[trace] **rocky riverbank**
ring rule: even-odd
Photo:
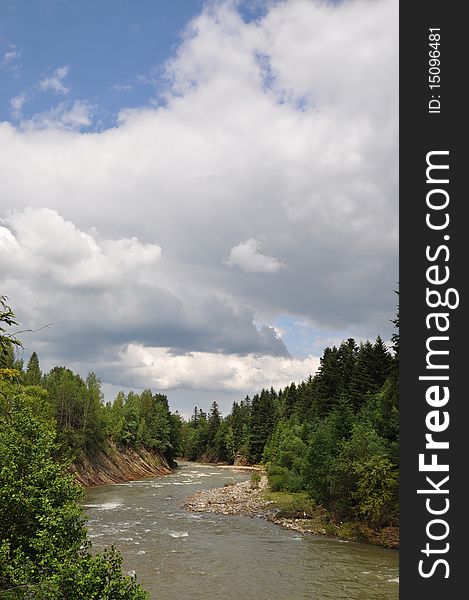
[[[218,488],[198,491],[184,502],[184,508],[191,512],[203,512],[264,518],[285,528],[293,530],[303,534],[328,535],[347,540],[360,541],[395,549],[399,548],[399,529],[395,527],[390,527],[377,531],[359,523],[343,523],[334,519],[330,513],[321,507],[316,507],[312,510],[308,506],[308,515],[305,511],[297,510],[293,511],[287,510],[269,497],[267,475],[262,474],[259,481],[254,485],[249,481],[226,485],[222,488]]]
[[[250,481],[245,481],[234,484],[228,484],[221,488],[202,490],[187,499],[184,504],[184,508],[192,512],[203,512],[216,513],[228,515],[241,515],[267,517],[272,513],[269,509],[271,503],[264,498],[264,493],[267,489],[267,476],[261,475],[257,488],[253,487]]]

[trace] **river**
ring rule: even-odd
[[[167,600],[389,600],[398,598],[398,551],[311,535],[301,535],[259,518],[195,513],[186,512],[181,506],[185,498],[200,489],[222,486],[226,483],[247,480],[251,474],[229,468],[181,462],[180,468],[165,477],[87,489],[84,506],[89,519],[88,527],[93,546],[97,550],[114,543],[123,554],[125,570],[136,572],[139,580],[150,593],[152,599]]]

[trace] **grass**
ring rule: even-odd
[[[263,495],[266,501],[272,502],[271,506],[278,509],[275,520],[282,520],[282,519],[299,521],[302,529],[317,535],[327,535],[337,537],[345,540],[366,542],[390,548],[399,548],[399,529],[395,527],[386,528],[380,531],[373,530],[363,523],[352,521],[343,522],[330,512],[315,503],[306,492],[290,492],[282,491],[278,492],[266,491]]]
[[[267,491],[264,495],[265,499],[273,503],[274,507],[279,509],[278,517],[287,518],[306,518],[314,516],[317,512],[318,508],[314,502],[308,495],[306,492],[293,492],[281,491],[277,492]]]

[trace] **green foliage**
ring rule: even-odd
[[[28,362],[27,367],[25,373],[23,377],[23,383],[27,385],[40,385],[42,378],[42,374],[39,363],[38,355],[34,352],[33,352]]]
[[[208,427],[207,416],[205,412],[195,407],[194,412],[189,422],[184,424],[182,435],[182,439],[183,455],[190,460],[200,460],[205,458],[207,453]]]
[[[7,297],[3,295],[0,295],[0,359],[1,361],[11,345],[21,346],[21,342],[13,334],[9,333],[7,328],[18,324],[14,313],[11,308],[7,304]]]
[[[87,600],[91,598],[108,599],[142,600],[149,597],[132,578],[124,576],[121,569],[121,558],[114,549],[94,556],[90,554],[83,515],[78,502],[82,494],[81,488],[74,484],[71,476],[66,474],[66,464],[55,459],[57,451],[55,424],[46,392],[37,386],[26,387],[4,383],[0,387],[0,593],[3,598],[18,599],[22,598]]]
[[[305,479],[306,487],[314,500],[327,506],[333,498],[330,482],[330,476],[334,461],[339,451],[339,444],[350,435],[354,416],[349,403],[344,397],[337,407],[323,419],[317,420],[313,425],[309,438],[308,448],[305,472]]]
[[[321,471],[323,497],[319,499],[345,518],[360,519],[374,527],[396,524],[398,520],[398,478],[396,466],[389,457],[386,442],[368,422],[355,422],[350,437],[338,442],[335,453],[327,459],[327,470]]]
[[[317,506],[308,494],[304,491],[297,492],[277,491],[269,491],[264,494],[265,499],[271,501],[276,508],[280,509],[278,515],[279,517],[292,518],[309,518],[317,514]]]
[[[0,379],[13,380],[19,376],[20,372],[14,363],[14,351],[15,347],[21,347],[21,342],[17,339],[15,335],[9,332],[9,328],[17,324],[16,317],[12,310],[7,304],[7,299],[5,295],[0,295]]]
[[[356,510],[359,517],[374,527],[379,527],[383,525],[396,525],[398,521],[398,474],[395,466],[387,456],[377,454],[354,466],[357,474],[357,483],[354,498],[358,504]]]
[[[182,452],[182,441],[183,421],[177,410],[176,412],[170,414],[170,446],[172,451],[172,455],[175,457],[181,456]]]
[[[65,367],[54,367],[44,378],[44,384],[55,412],[57,422],[58,440],[70,457],[82,458],[86,453],[86,448],[91,449],[96,445],[95,434],[99,427],[97,422],[100,406],[100,399],[96,397],[96,391],[89,389],[81,377]]]
[[[275,427],[275,396],[273,391],[262,390],[260,394],[253,397],[251,403],[249,427],[248,455],[250,462],[257,463],[261,461],[265,446]]]
[[[263,457],[263,461],[266,465],[270,487],[274,491],[284,490],[292,492],[298,491],[304,489],[305,485],[304,474],[306,465],[305,460],[307,450],[307,446],[300,435],[299,426],[291,425],[288,423],[279,422],[273,434],[265,448]]]

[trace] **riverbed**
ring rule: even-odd
[[[114,543],[123,554],[125,571],[136,573],[139,580],[150,593],[153,600],[389,600],[398,598],[398,552],[364,544],[353,543],[309,534],[301,535],[259,518],[186,512],[182,507],[184,500],[198,490],[222,486],[226,483],[249,479],[250,473],[209,465],[181,463],[180,468],[163,477],[87,489],[84,507],[89,518],[88,527],[93,546],[97,551]]]

